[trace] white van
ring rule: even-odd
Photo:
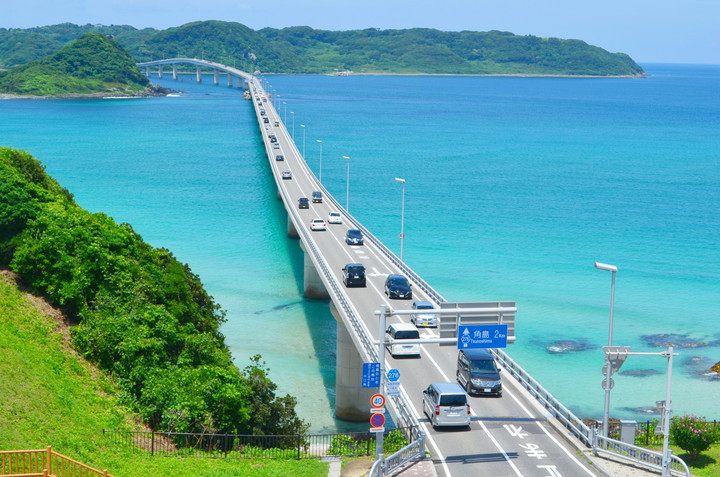
[[[386,344],[387,349],[393,357],[398,356],[420,356],[420,344],[403,344],[398,340],[409,339],[419,339],[419,333],[415,326],[411,324],[399,323],[389,325],[386,331],[386,339],[392,340],[395,342]]]
[[[468,403],[467,395],[460,385],[454,381],[450,383],[435,383],[431,384],[423,392],[423,412],[429,419],[433,427],[448,426],[453,426],[470,427],[471,417],[470,407]]]

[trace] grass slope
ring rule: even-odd
[[[103,436],[102,429],[137,429],[135,416],[120,406],[114,397],[117,389],[105,376],[78,355],[70,346],[62,315],[43,301],[19,290],[11,273],[0,270],[0,450],[40,449],[52,444],[55,451],[99,469],[106,469],[116,477],[137,477],[163,475],[197,477],[246,476],[327,476],[328,465],[314,460],[290,461],[157,458],[138,451],[113,448]]]

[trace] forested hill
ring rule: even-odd
[[[96,93],[129,94],[137,94],[145,92],[150,86],[148,79],[139,71],[134,61],[114,39],[95,33],[86,33],[78,39],[51,55],[0,73],[0,93],[46,96],[51,95],[84,95]]]
[[[164,30],[146,29],[139,30],[131,26],[74,25],[64,24],[26,29],[0,29],[0,69],[26,63],[53,52],[85,33],[94,32],[113,36],[137,62],[173,57],[203,58],[251,70],[259,70],[265,73],[297,73],[326,74],[349,69],[355,73],[404,74],[479,74],[632,76],[644,74],[642,68],[626,54],[609,52],[581,41],[518,35],[508,32],[493,31],[485,32],[449,32],[423,28],[392,30],[369,29],[345,31],[318,30],[302,26],[279,29],[265,28],[257,31],[239,23],[203,20]]]

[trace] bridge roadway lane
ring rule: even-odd
[[[427,447],[435,463],[438,474],[450,477],[487,475],[497,477],[508,476],[569,477],[598,475],[576,458],[576,453],[548,423],[544,409],[527,397],[510,376],[504,373],[502,398],[471,397],[472,421],[469,429],[433,429],[422,410],[422,391],[431,382],[455,381],[457,349],[453,346],[421,345],[421,358],[396,359],[387,354],[385,369],[400,369],[402,387],[428,437]],[[369,333],[377,340],[379,332],[378,318],[375,313],[383,302],[391,309],[409,309],[412,301],[388,299],[384,293],[384,282],[387,275],[398,271],[370,241],[363,246],[350,246],[343,241],[350,222],[343,215],[343,224],[328,224],[327,230],[311,232],[311,237],[322,250],[335,276],[361,316]],[[311,203],[308,210],[298,210],[297,198],[311,197],[313,190],[318,190],[316,178],[309,170],[284,126],[274,127],[274,121],[282,121],[269,101],[262,104],[270,121],[269,126],[262,123],[257,100],[253,97],[253,104],[259,119],[260,129],[265,138],[271,132],[277,136],[281,149],[274,149],[266,139],[271,165],[279,186],[287,190],[290,201],[285,207],[297,209],[303,226],[309,230],[310,221],[317,216],[326,220],[329,212],[339,210],[327,196],[321,205]],[[351,262],[363,263],[367,270],[367,288],[347,288],[342,285],[341,268]],[[409,316],[389,316],[388,323],[409,322]],[[421,329],[421,337],[438,337],[435,329]],[[282,170],[290,170],[294,177],[290,180],[279,179]],[[413,299],[431,300],[414,288]],[[274,161],[277,153],[284,154],[285,161]],[[257,95],[263,96],[258,86]]]

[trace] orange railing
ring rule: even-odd
[[[105,470],[101,471],[81,463],[54,451],[49,445],[46,449],[34,450],[0,451],[0,477],[92,477],[96,476],[113,477]]]

